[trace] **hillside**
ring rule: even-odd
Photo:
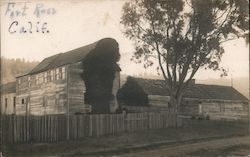
[[[24,74],[28,72],[40,62],[34,61],[27,61],[24,59],[10,59],[2,57],[1,58],[1,76],[2,82],[3,84],[9,82],[15,81],[15,78],[16,76]]]

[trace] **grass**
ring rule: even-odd
[[[67,141],[55,143],[35,143],[19,144],[5,145],[5,151],[7,155],[14,156],[33,156],[64,155],[79,155],[99,151],[106,151],[111,149],[115,149],[119,151],[124,151],[124,148],[132,147],[140,145],[145,145],[164,141],[164,143],[172,142],[176,142],[186,140],[194,140],[203,138],[218,137],[222,137],[236,135],[243,135],[247,133],[247,126],[245,122],[228,122],[216,121],[194,120],[189,120],[184,122],[184,127],[180,128],[173,128],[150,130],[133,132],[129,133],[124,133],[115,135],[111,135],[100,137],[89,137],[85,138],[75,141]]]

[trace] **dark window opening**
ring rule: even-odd
[[[15,109],[16,106],[16,97],[13,97],[13,105]]]
[[[16,97],[14,95],[13,100],[13,105],[14,115],[16,112]]]
[[[47,105],[47,96],[44,96],[43,99],[43,107],[46,107]]]
[[[23,98],[22,97],[21,104],[25,104],[25,99]]]
[[[5,108],[7,108],[8,103],[8,99],[6,97],[5,99]]]

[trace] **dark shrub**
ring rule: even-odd
[[[134,78],[130,77],[128,77],[126,82],[122,87],[122,88],[118,90],[117,97],[119,105],[120,104],[132,106],[147,106],[149,105],[148,96],[143,89],[136,81]]]
[[[117,64],[120,58],[119,47],[118,43],[112,39],[106,39],[98,42],[95,49],[90,52],[83,62],[83,72],[82,77],[84,81],[86,88],[86,92],[84,98],[86,103],[92,105],[92,113],[110,113],[109,105],[113,97],[112,92],[113,82],[115,78],[115,72],[120,70]]]

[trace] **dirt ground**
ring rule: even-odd
[[[122,157],[150,157],[177,156],[228,156],[246,156],[250,155],[250,136],[245,136],[247,137],[236,137],[221,139],[216,139],[208,141],[197,142],[193,143],[187,143],[183,144],[179,143],[178,145],[163,146],[156,149],[145,151],[136,152],[120,155],[117,156]]]
[[[227,147],[222,148],[218,148],[212,149],[204,148],[188,154],[188,155],[193,156],[250,156],[250,144],[246,145],[239,145]]]

